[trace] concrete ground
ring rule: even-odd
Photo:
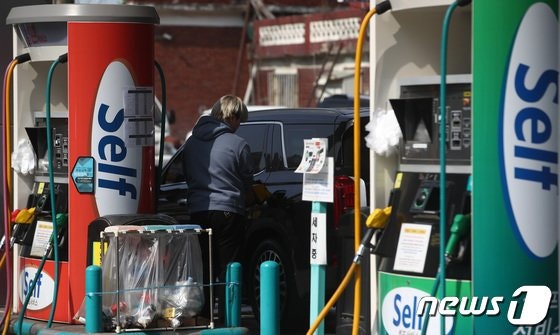
[[[137,335],[144,334],[151,335],[155,334],[194,335],[261,335],[260,322],[254,317],[249,306],[243,306],[241,314],[241,323],[240,327],[232,328],[222,328],[210,329],[204,328],[180,329],[175,331],[167,330],[126,331],[122,333],[129,335],[132,334]],[[74,325],[58,323],[53,323],[51,328],[47,328],[47,323],[43,321],[32,320],[25,318],[22,327],[22,335],[60,335],[76,335],[86,334],[84,325]],[[335,320],[334,313],[330,313],[325,321],[325,335],[335,335]],[[308,329],[302,329],[289,332],[281,332],[280,335],[301,335],[306,333]],[[12,315],[10,334],[15,334],[14,326],[17,321],[17,315]],[[102,335],[112,334],[111,332],[96,333]],[[0,307],[0,316],[5,312]]]

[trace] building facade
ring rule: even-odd
[[[335,94],[352,94],[353,90],[355,47],[361,19],[367,11],[366,4],[340,3],[335,0],[279,0],[275,1],[257,0],[239,1],[227,0],[185,1],[154,0],[150,1],[130,1],[126,3],[155,6],[160,18],[160,23],[156,28],[155,60],[162,66],[166,87],[167,109],[175,112],[175,123],[171,125],[171,134],[179,143],[191,129],[202,111],[208,109],[221,95],[233,93],[241,97],[250,105],[277,105],[293,107],[315,106],[323,97]],[[368,63],[362,65],[362,85],[364,95],[368,92]],[[163,95],[161,81],[156,72],[156,96],[161,99]]]

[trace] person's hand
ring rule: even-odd
[[[258,203],[262,203],[269,199],[271,196],[271,194],[263,183],[254,183],[252,187],[253,199],[254,197],[254,202]]]

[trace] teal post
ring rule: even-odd
[[[240,262],[228,263],[226,275],[226,298],[225,323],[226,327],[240,327],[241,311],[241,301],[240,297],[241,293],[242,268]]]
[[[279,335],[280,326],[279,323],[279,265],[273,261],[266,261],[261,264],[260,269],[261,281],[260,298],[261,296],[260,305],[260,317],[261,335]]]
[[[86,279],[85,288],[85,320],[86,318],[85,329],[86,333],[98,333],[102,331],[102,297],[100,293],[102,292],[102,272],[101,267],[93,265],[87,267],[85,275]]]
[[[313,201],[312,203],[311,242],[311,257],[312,261],[311,264],[310,287],[310,325],[312,325],[320,313],[325,303],[325,286],[326,266],[320,262],[313,262],[314,256],[317,256],[318,250],[314,250],[313,245],[317,238],[316,234],[326,234],[326,232],[320,231],[319,224],[313,219],[319,215],[326,215],[326,203]],[[324,323],[322,320],[314,334],[319,335],[324,335]],[[319,231],[315,233],[314,231]]]

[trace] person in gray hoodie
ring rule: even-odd
[[[210,114],[201,116],[193,129],[192,134],[187,140],[184,149],[184,168],[188,187],[187,202],[192,223],[198,224],[204,228],[212,228],[213,280],[224,281],[227,264],[239,260],[244,234],[246,206],[254,201],[252,188],[253,180],[253,168],[249,146],[246,141],[235,133],[241,122],[248,120],[248,109],[240,98],[233,95],[225,95],[214,104]],[[201,239],[202,250],[205,254],[208,249],[207,244]],[[224,287],[216,287],[221,294]],[[208,265],[208,258],[203,264]],[[205,275],[205,283],[209,279]],[[219,308],[222,316],[223,308]]]

